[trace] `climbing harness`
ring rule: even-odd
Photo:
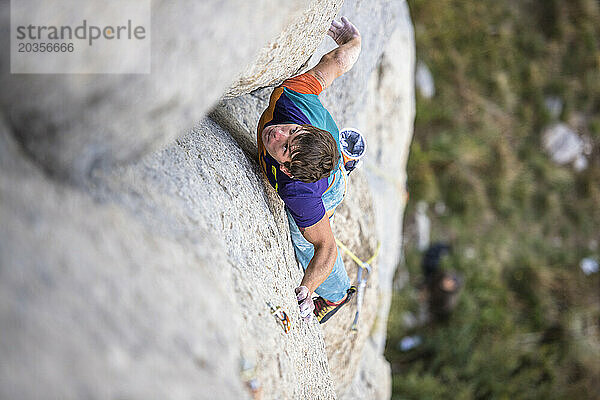
[[[359,267],[357,275],[358,286],[357,291],[357,310],[352,324],[350,330],[353,331],[357,331],[358,319],[362,307],[367,280],[372,270],[370,264],[374,261],[378,254],[382,243],[378,243],[377,247],[372,257],[365,262],[364,262],[359,258],[340,241],[336,238],[336,242],[338,246],[352,258]]]
[[[277,307],[273,307],[270,302],[266,302],[267,305],[270,309],[272,314],[280,325],[281,325],[283,330],[286,334],[290,332],[291,328],[291,323],[289,318],[286,312],[278,306]]]

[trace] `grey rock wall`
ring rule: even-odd
[[[223,246],[199,226],[195,234],[184,237],[169,237],[141,222],[138,216],[112,202],[97,203],[87,194],[51,181],[23,156],[3,123],[0,129],[0,221],[0,355],[0,399],[81,398],[103,399],[116,398],[238,399],[248,397],[239,379],[240,314],[231,300],[231,263],[222,256]],[[223,318],[223,309],[230,311],[229,318]]]
[[[85,181],[91,169],[97,166],[131,161],[170,143],[201,118],[266,42],[297,21],[306,6],[302,0],[284,1],[265,0],[257,3],[240,0],[178,1],[152,0],[152,73],[144,75],[105,74],[47,75],[21,75],[9,74],[8,56],[0,64],[0,105],[5,113],[7,122],[30,156],[46,170],[56,176],[79,182]],[[10,1],[0,3],[0,19],[6,33],[0,43],[4,55],[9,54],[8,32]],[[309,36],[321,33],[323,23],[314,27],[307,22],[301,27]],[[92,15],[105,13],[105,3],[94,0]],[[66,17],[56,14],[50,19],[58,25]],[[336,11],[328,9],[329,13],[319,18],[329,19]],[[35,19],[38,9],[32,6],[30,18]]]
[[[414,49],[411,24],[405,2],[347,0],[340,10],[340,1],[312,1],[300,12],[294,2],[281,9],[282,23],[255,34],[257,46],[239,40],[240,48],[210,62],[234,63],[204,81],[197,76],[190,58],[172,66],[188,83],[171,87],[165,82],[110,81],[88,77],[1,76],[8,90],[0,96],[3,117],[0,133],[0,398],[117,398],[234,399],[253,398],[246,382],[258,383],[264,399],[387,399],[391,393],[390,368],[382,356],[392,277],[399,258],[406,156],[412,132]],[[369,152],[363,168],[352,173],[346,198],[335,215],[334,234],[365,261],[382,245],[367,286],[358,332],[348,331],[356,310],[354,300],[323,327],[300,320],[293,291],[303,276],[295,261],[282,202],[263,178],[256,161],[256,124],[272,90],[261,86],[281,81],[300,69],[316,47],[313,64],[333,45],[324,28],[337,10],[355,23],[363,34],[363,51],[355,68],[320,96],[340,127],[356,126],[366,134]],[[208,28],[220,20],[243,27],[266,20],[256,9],[230,10],[237,2],[223,2],[225,14],[208,4],[188,6],[186,18],[192,23],[196,12],[212,12]],[[90,87],[109,93],[127,85],[119,105],[91,107],[85,100]],[[181,99],[150,122],[138,118],[168,93]],[[286,335],[269,310],[267,302],[286,310],[291,320],[292,330]],[[182,11],[174,3],[154,2],[154,13],[173,18]],[[221,93],[236,94],[250,92],[221,102],[203,118],[199,117]],[[356,278],[357,266],[346,254],[344,258],[351,280]],[[49,89],[46,100],[35,100],[29,90]],[[235,81],[235,68],[255,59]],[[42,110],[32,121],[22,116],[31,109]],[[47,105],[53,99],[64,99],[63,106]],[[70,106],[86,113],[79,121]],[[19,87],[24,88],[22,99],[15,98]],[[140,137],[129,134],[141,129]],[[145,98],[150,92],[159,98]]]
[[[336,15],[344,0],[312,0],[301,16],[292,23],[286,26],[280,34],[272,41],[261,49],[253,62],[246,66],[235,82],[227,91],[224,97],[229,98],[242,95],[262,87],[279,85],[286,78],[296,75],[300,69],[311,57],[320,41],[326,33],[331,23],[332,17]]]
[[[383,359],[388,314],[392,296],[392,281],[401,256],[402,217],[406,201],[405,172],[415,113],[414,92],[414,75],[415,59],[414,36],[408,8],[405,2],[366,1],[346,2],[340,11],[340,15],[346,15],[360,29],[363,39],[363,50],[355,66],[320,97],[341,128],[346,126],[358,128],[367,138],[367,154],[360,169],[352,174],[360,176],[355,189],[362,193],[369,193],[372,199],[372,231],[368,235],[370,241],[355,235],[352,247],[360,252],[362,261],[369,259],[379,244],[379,253],[374,263],[375,273],[371,278],[365,301],[371,309],[363,314],[363,329],[369,328],[363,345],[354,350],[355,359],[334,358],[332,353],[339,354],[337,346],[328,347],[333,372],[338,394],[344,399],[378,399],[391,397],[391,377],[389,364]],[[369,214],[366,201],[358,201],[354,206],[348,198],[344,203],[351,208],[350,213]],[[310,63],[315,65],[321,55],[331,49],[331,43],[324,41]],[[345,265],[356,268],[354,263],[347,257]],[[328,333],[333,326],[325,326],[327,344]]]
[[[406,189],[406,168],[412,136],[415,113],[414,73],[415,69],[415,55],[414,34],[407,4],[402,2],[397,25],[386,44],[376,69],[370,76],[365,109],[357,125],[370,132],[377,132],[367,150],[368,161],[365,167],[371,192],[376,194],[374,198],[376,212],[375,217],[378,237],[381,243],[380,274],[381,299],[376,326],[372,336],[380,353],[384,350],[388,315],[391,302],[393,278],[402,256],[401,241],[404,210],[408,196]],[[406,275],[399,271],[400,276],[404,279]]]
[[[89,192],[101,201],[116,202],[143,221],[154,232],[162,232],[174,240],[196,236],[199,227],[205,228],[213,240],[221,244],[221,257],[229,262],[231,290],[225,296],[237,306],[231,308],[225,303],[221,311],[224,321],[233,317],[241,320],[238,326],[231,326],[240,332],[240,342],[226,345],[237,350],[240,358],[252,360],[257,370],[255,377],[269,396],[284,398],[310,398],[314,392],[323,398],[330,398],[334,396],[321,334],[317,326],[304,324],[300,321],[293,291],[303,276],[295,263],[285,216],[282,206],[275,193],[266,187],[256,163],[251,162],[228,133],[210,119],[204,119],[190,132],[165,149],[143,158],[140,162],[108,171],[98,171],[93,177]],[[267,302],[285,309],[292,321],[293,329],[287,336],[270,313]],[[213,357],[218,358],[221,348],[215,346]],[[196,296],[215,296],[210,290]],[[318,374],[320,380],[313,379]]]

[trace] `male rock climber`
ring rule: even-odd
[[[350,282],[330,226],[330,219],[345,195],[347,174],[340,160],[339,131],[332,117],[318,99],[320,92],[330,86],[335,79],[351,69],[358,57],[361,49],[361,36],[355,26],[343,16],[341,22],[333,21],[327,33],[339,46],[323,56],[317,65],[305,73],[287,80],[273,91],[268,108],[263,113],[258,125],[257,138],[260,165],[268,180],[284,202],[296,257],[304,270],[303,280],[295,290],[302,318],[309,322],[315,315],[320,323],[324,323],[348,301],[356,290]],[[313,299],[313,292],[319,296]]]

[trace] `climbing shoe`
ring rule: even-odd
[[[319,296],[313,300],[315,306],[314,313],[320,324],[324,323],[339,310],[342,306],[350,301],[353,295],[356,291],[356,286],[352,286],[347,290],[347,294],[346,298],[337,303],[331,302]]]

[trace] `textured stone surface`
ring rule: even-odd
[[[115,204],[94,202],[87,194],[56,184],[27,162],[2,126],[0,134],[0,239],[0,393],[0,398],[34,399],[38,398],[89,399],[123,398],[232,399],[248,398],[239,378],[240,338],[241,315],[228,295],[233,290],[230,265],[221,244],[199,227],[193,234],[177,238],[163,235],[140,221],[138,217]],[[222,314],[223,308],[229,311],[227,319]]]
[[[344,0],[312,0],[301,16],[288,25],[278,37],[261,49],[254,61],[244,69],[242,73],[231,87],[227,90],[225,97],[229,98],[239,96],[261,87],[277,85],[288,77],[294,76],[312,55],[320,41],[326,33],[334,17],[342,4]]]
[[[0,104],[11,128],[33,158],[52,174],[80,181],[85,180],[91,168],[96,166],[128,161],[168,144],[199,120],[265,43],[296,21],[306,4],[299,0],[282,2],[271,0],[263,0],[258,3],[241,0],[178,1],[152,0],[152,73],[144,75],[105,74],[55,75],[9,75],[8,56],[0,65]],[[8,54],[9,1],[0,3],[0,17],[5,35],[1,43],[2,54]],[[104,3],[97,1],[90,4],[100,7],[91,14],[102,14]],[[58,25],[63,16],[57,14],[50,19]],[[38,10],[32,7],[32,19]]]
[[[373,235],[375,242],[362,249],[362,261],[369,259],[378,241],[381,245],[375,264],[376,276],[371,277],[373,288],[368,288],[366,293],[376,293],[376,297],[368,301],[374,303],[363,321],[363,329],[368,329],[367,345],[355,349],[361,353],[350,369],[336,379],[337,391],[341,398],[380,399],[389,397],[391,390],[391,381],[388,376],[379,374],[389,370],[389,366],[382,356],[385,345],[387,318],[391,301],[392,281],[401,256],[401,237],[402,217],[406,199],[405,184],[406,178],[405,167],[412,134],[415,111],[414,96],[414,40],[412,26],[406,3],[378,4],[370,2],[371,16],[388,22],[380,24],[365,24],[370,28],[364,29],[360,24],[360,15],[352,17],[350,12],[360,12],[366,4],[360,3],[345,13],[344,7],[353,5],[346,2],[340,13],[349,17],[363,31],[363,51],[359,59],[357,71],[362,71],[366,76],[356,75],[353,68],[348,77],[343,77],[331,87],[332,91],[322,98],[341,126],[357,127],[367,137],[367,154],[364,159],[364,166],[356,172],[369,184],[357,186],[358,190],[371,193],[373,204]],[[342,357],[337,364],[330,354],[331,371],[338,371],[346,365]],[[364,201],[360,201],[358,209],[364,212]],[[359,240],[356,246],[364,245],[364,241]],[[377,48],[378,53],[373,54],[373,48]]]
[[[404,18],[404,1],[373,0],[373,1],[351,0],[345,2],[338,13],[337,19],[345,15],[360,30],[362,38],[362,50],[358,60],[351,70],[336,80],[334,84],[320,96],[324,104],[329,110],[340,127],[355,126],[365,111],[365,103],[368,92],[369,79],[379,63],[379,59],[390,37]],[[321,43],[308,64],[308,68],[316,65],[322,56],[337,45],[327,36]]]
[[[377,320],[372,335],[380,353],[384,353],[387,319],[391,301],[392,283],[396,269],[401,257],[402,218],[407,198],[405,186],[406,178],[406,165],[410,144],[412,138],[415,113],[414,75],[415,57],[414,35],[408,8],[405,2],[401,2],[395,27],[386,44],[376,70],[371,74],[365,110],[358,125],[359,129],[373,134],[373,139],[368,144],[366,170],[371,190],[374,194],[376,227],[381,246],[379,261],[379,277],[381,297]]]
[[[366,399],[390,399],[392,386],[391,381],[391,370],[390,365],[385,359],[374,342],[370,339],[365,342],[360,359],[360,364],[352,382],[345,390],[343,394],[338,398],[341,400]]]
[[[232,290],[229,297],[235,302],[241,313],[241,351],[244,357],[255,361],[258,381],[269,396],[296,399],[316,397],[332,399],[334,395],[321,333],[316,323],[309,325],[300,321],[294,291],[303,276],[296,264],[281,201],[270,187],[265,184],[255,162],[251,162],[230,135],[209,119],[205,119],[190,132],[162,151],[145,157],[138,163],[107,172],[98,170],[92,180],[94,185],[90,190],[99,200],[116,202],[146,222],[152,230],[176,238],[193,236],[200,226],[207,229],[214,240],[223,244],[222,257],[228,260],[232,269]],[[285,309],[293,323],[292,331],[286,336],[271,314],[266,302]],[[226,316],[230,311],[224,308],[223,312]]]
[[[230,133],[249,157],[257,161],[257,154],[256,133],[258,122],[262,113],[266,108],[273,89],[271,87],[257,90],[249,94],[235,98],[220,101],[211,112],[210,117]]]
[[[328,357],[333,377],[338,395],[343,394],[353,380],[359,367],[364,346],[371,333],[371,328],[377,315],[379,284],[378,286],[379,264],[376,260],[372,265],[373,271],[369,278],[364,294],[363,306],[360,312],[358,330],[354,332],[349,331],[356,312],[356,299],[352,301],[323,326]],[[375,224],[372,193],[368,189],[368,184],[364,175],[354,172],[350,175],[347,194],[341,206],[337,208],[333,230],[335,236],[358,257],[365,262],[376,252],[378,239],[375,229]],[[356,283],[358,267],[348,254],[343,253],[343,257],[345,265],[352,283]]]
[[[405,2],[347,0],[339,13],[357,24],[363,35],[363,51],[357,65],[320,96],[340,127],[355,126],[367,135],[367,154],[364,167],[352,173],[346,199],[338,209],[333,227],[335,235],[364,261],[381,245],[365,294],[358,332],[348,331],[357,308],[355,299],[325,325],[303,323],[299,317],[293,290],[303,277],[295,261],[282,202],[263,178],[256,162],[256,124],[272,90],[268,88],[221,102],[191,130],[154,152],[155,138],[127,136],[127,140],[145,144],[134,151],[122,136],[107,134],[101,120],[92,128],[55,139],[43,138],[33,164],[6,132],[17,127],[14,114],[8,115],[9,127],[1,129],[0,148],[0,389],[0,398],[198,398],[240,399],[252,397],[243,383],[252,378],[262,387],[263,399],[389,399],[391,388],[389,364],[382,357],[392,277],[399,258],[406,158],[414,114],[414,41]],[[68,162],[56,164],[54,157],[73,157],[72,149],[114,153],[129,163],[115,167],[85,152]],[[287,336],[271,314],[266,302],[284,308],[293,324]],[[80,175],[79,186],[64,186],[56,178],[55,164],[64,167],[66,176]],[[180,102],[159,118],[178,124],[186,108]],[[334,0],[314,8],[325,10],[315,19],[314,31],[320,31],[323,16],[340,5]],[[124,93],[119,107],[136,115],[138,104]],[[356,280],[357,265],[347,255],[343,255],[351,280]],[[326,36],[312,62],[316,62],[334,43]],[[5,111],[16,109],[6,102],[16,95],[11,88],[2,100]],[[86,76],[80,76],[71,89],[83,93]],[[112,86],[101,80],[87,84],[110,92]],[[33,101],[25,90],[25,99],[15,100],[15,107]],[[130,121],[135,130],[152,122]],[[37,76],[28,87],[44,88]],[[78,108],[95,115],[88,102]],[[70,125],[80,123],[58,113]],[[242,364],[252,364],[251,371],[242,372]],[[24,131],[9,132],[23,140]],[[52,98],[71,98],[55,91]],[[117,121],[125,113],[113,110]],[[99,138],[90,148],[89,137]],[[25,143],[30,156],[34,145]]]

